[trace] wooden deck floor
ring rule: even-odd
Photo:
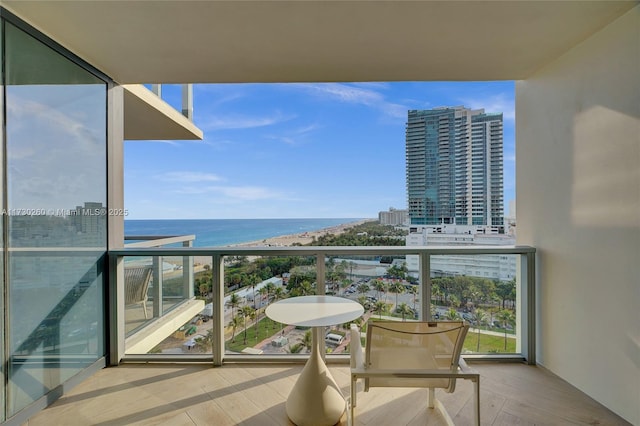
[[[302,367],[298,365],[266,365],[228,364],[219,368],[200,365],[156,365],[127,364],[102,370],[75,388],[67,395],[28,421],[27,426],[52,425],[247,425],[290,425],[285,412],[285,401]],[[542,368],[518,364],[473,364],[473,368],[481,374],[481,420],[483,425],[627,425],[629,424],[592,399]],[[426,389],[385,389],[377,388],[367,393],[359,392],[355,425],[439,425],[444,424],[437,412],[426,408]],[[472,416],[472,385],[460,380],[455,394],[436,393],[457,425],[470,425]],[[349,394],[348,366],[336,365],[329,368],[345,395]],[[347,425],[345,414],[339,425]]]

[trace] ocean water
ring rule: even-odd
[[[350,223],[362,220],[358,218],[324,218],[322,219],[196,219],[174,220],[125,220],[124,226],[125,230],[125,236],[180,235],[196,235],[193,247],[208,247],[229,245],[261,240],[266,238],[314,231],[342,224]]]

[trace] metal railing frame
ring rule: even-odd
[[[418,255],[420,259],[420,297],[421,301],[420,318],[426,320],[430,320],[431,283],[430,268],[432,256],[461,255],[519,255],[517,282],[518,287],[516,304],[517,308],[517,318],[516,325],[520,333],[521,354],[514,356],[501,354],[495,355],[473,355],[464,357],[474,359],[508,361],[523,361],[532,365],[536,363],[535,270],[535,248],[528,246],[390,246],[381,247],[357,246],[249,247],[223,247],[201,248],[186,247],[172,248],[146,247],[133,247],[129,246],[122,249],[110,250],[108,254],[114,264],[119,264],[125,256],[175,256],[187,258],[193,256],[212,257],[213,300],[218,309],[214,309],[212,355],[199,356],[187,355],[172,356],[152,355],[127,355],[122,357],[121,361],[130,362],[143,361],[172,362],[207,361],[219,366],[226,362],[293,362],[306,360],[307,356],[281,355],[276,356],[262,355],[239,355],[225,354],[224,329],[224,258],[228,256],[316,256],[317,294],[325,294],[325,261],[328,256],[389,256]],[[117,316],[110,321],[110,333],[117,333],[117,325],[124,313],[118,311]],[[346,362],[347,357],[335,355],[331,357],[333,361]],[[111,342],[122,342],[116,336],[112,336]],[[191,268],[189,282],[193,281],[193,270]],[[123,347],[116,352],[124,354]],[[193,298],[193,289],[188,294]],[[183,263],[192,265],[192,261]]]

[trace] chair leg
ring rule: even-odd
[[[474,382],[474,405],[473,403],[475,422],[476,426],[480,426],[480,380],[479,375],[478,377]]]
[[[435,389],[433,388],[428,388],[428,396],[427,398],[428,408],[434,408],[435,400]]]
[[[357,384],[357,378],[352,378],[351,383],[350,391],[351,393],[350,398],[350,403],[351,407],[355,407],[356,405]]]
[[[442,418],[447,426],[455,426],[455,424],[444,406],[441,401],[436,399],[434,404],[436,409],[439,411]]]
[[[355,424],[355,420],[354,418],[355,414],[356,396],[357,391],[356,388],[357,380],[352,377],[350,390],[349,411],[350,409],[349,418],[349,425],[353,425]]]
[[[145,319],[148,319],[148,317],[146,305],[146,301],[143,301],[142,304],[142,306],[144,314]]]

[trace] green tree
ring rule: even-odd
[[[201,297],[208,298],[211,286],[208,283],[204,282],[199,284],[199,290]]]
[[[450,320],[459,320],[460,318],[459,314],[454,308],[450,308],[445,315],[445,319]]]
[[[387,287],[386,283],[383,280],[379,279],[375,279],[373,282],[373,287],[374,289],[377,293],[377,297],[380,299],[384,293],[385,299],[386,303]]]
[[[261,300],[266,298],[268,303],[269,290],[266,285],[265,285],[258,290],[258,293],[261,299]]]
[[[506,352],[507,346],[507,330],[508,326],[513,326],[515,323],[515,317],[511,310],[504,309],[500,311],[496,316],[502,324],[504,328],[504,349]]]
[[[353,270],[356,266],[356,263],[352,261],[350,261],[348,262],[349,272],[349,276],[351,281],[353,282]]]
[[[255,296],[256,294],[255,290],[257,285],[258,284],[262,281],[260,277],[259,276],[255,274],[251,274],[248,278],[249,282],[249,284],[252,288],[253,304],[254,309],[258,308],[257,307]]]
[[[364,295],[360,295],[357,300],[365,309],[365,310],[370,309],[371,305],[368,299]]]
[[[232,327],[232,337],[231,342],[235,342],[236,332],[238,326],[242,325],[244,320],[242,316],[238,315],[234,316],[233,316],[229,324],[230,327]]]
[[[341,281],[341,289],[344,295],[344,290],[352,284],[352,281],[349,279],[346,278]]]
[[[488,317],[487,312],[482,309],[477,308],[473,314],[473,320],[476,321],[477,333],[477,347],[476,352],[479,352],[480,348],[480,344],[481,328],[482,325],[486,324]]]
[[[400,266],[394,265],[388,268],[387,271],[387,275],[388,275],[392,278],[403,280],[407,277],[408,269],[406,263],[402,263],[402,265]]]
[[[369,285],[365,283],[364,283],[357,285],[357,291],[362,295],[366,294],[370,289]]]
[[[406,303],[402,303],[398,306],[397,306],[396,310],[400,315],[401,313],[402,321],[406,321],[406,316],[414,314],[411,308]]]
[[[399,294],[404,292],[406,290],[405,289],[404,285],[400,282],[394,282],[396,283],[392,283],[389,287],[389,290],[394,293],[395,293],[395,305],[397,308],[398,304],[398,296]]]
[[[418,292],[418,287],[414,285],[410,286],[412,287],[409,287],[408,293],[412,295],[413,297],[413,306],[414,312],[416,309],[417,298]]]
[[[247,319],[251,319],[255,318],[255,309],[254,309],[250,306],[243,306],[240,310],[239,314],[242,318],[242,322],[244,326],[244,338],[243,342],[246,346],[247,342],[247,330],[249,327],[247,323]]]
[[[389,312],[389,305],[382,300],[378,300],[374,305],[373,307],[373,311],[379,314],[379,318],[382,319],[382,315]]]
[[[314,290],[313,286],[310,282],[305,280],[298,283],[299,284],[290,291],[290,292],[292,296],[301,296],[310,295],[314,294]]]
[[[304,335],[303,340],[303,342],[302,342],[305,348],[306,348],[309,352],[312,346],[312,330],[307,330]]]
[[[227,301],[226,305],[232,309],[232,317],[236,317],[236,309],[240,306],[241,302],[241,298],[235,293],[231,293],[229,300]]]
[[[510,281],[500,281],[496,283],[495,288],[495,292],[497,296],[501,299],[501,306],[504,311],[505,307],[505,302],[508,300],[515,300],[516,283],[515,278]]]

